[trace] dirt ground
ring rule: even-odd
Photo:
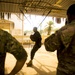
[[[56,75],[56,70],[58,62],[57,60],[56,51],[54,52],[47,52],[42,44],[42,47],[36,52],[33,62],[33,66],[31,67],[27,67],[26,64],[30,59],[30,52],[32,48],[32,46],[28,45],[30,46],[25,46],[24,44],[24,47],[28,54],[28,57],[26,62],[23,67],[21,71],[17,74],[15,75]],[[9,73],[12,69],[14,66],[16,62],[16,60],[13,55],[12,55],[8,53],[7,54],[5,66],[5,73]]]

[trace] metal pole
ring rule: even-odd
[[[23,42],[24,30],[24,15],[22,13],[22,44],[23,46]]]

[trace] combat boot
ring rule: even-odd
[[[31,60],[27,63],[27,67],[32,67],[32,60]]]

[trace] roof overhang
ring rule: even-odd
[[[75,3],[75,0],[0,0],[0,12],[7,13],[22,13],[29,14],[42,15],[49,16],[62,17],[66,17],[66,11],[70,5]]]

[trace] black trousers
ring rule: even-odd
[[[39,48],[37,44],[36,43],[33,47],[33,49],[31,51],[31,59],[32,61],[36,52],[40,47]]]

